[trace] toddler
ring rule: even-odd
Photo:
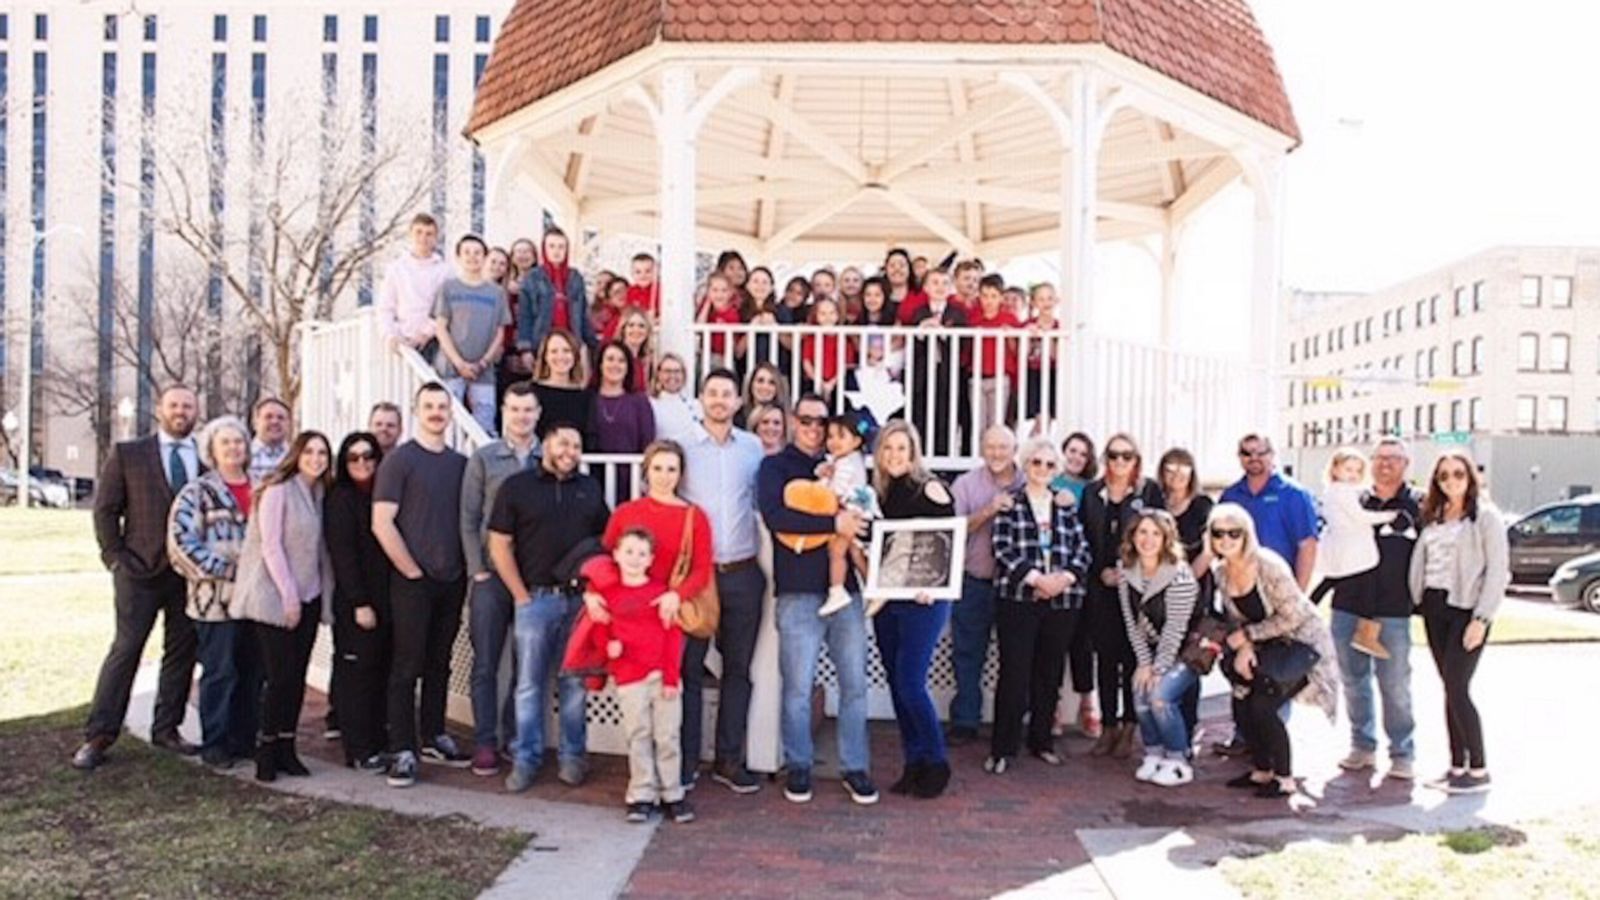
[[[828,424],[826,442],[829,458],[819,473],[841,508],[855,512],[869,520],[880,517],[876,494],[868,481],[864,450],[872,425],[861,413],[851,412],[833,418]],[[848,606],[852,599],[845,586],[850,566],[865,574],[867,557],[859,542],[853,537],[833,535],[828,543],[830,587],[826,600],[819,609],[819,616],[829,616]],[[868,615],[876,614],[881,603],[869,603]]]
[[[1362,495],[1367,488],[1367,461],[1359,450],[1342,446],[1332,454],[1326,475],[1326,488],[1323,498],[1323,513],[1327,525],[1318,551],[1324,577],[1311,596],[1314,603],[1332,591],[1373,591],[1375,587],[1370,578],[1356,577],[1376,569],[1380,558],[1373,526],[1392,523],[1397,511],[1369,511],[1362,506]],[[1362,617],[1350,646],[1382,660],[1390,656],[1378,639],[1381,625],[1376,619]]]

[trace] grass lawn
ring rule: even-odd
[[[90,513],[86,510],[24,509],[0,507],[0,576],[83,571],[103,571],[94,537]]]
[[[0,580],[0,634],[5,636],[0,648],[0,722],[24,716],[37,715],[86,702],[91,697],[100,662],[110,646],[114,623],[110,576],[102,573],[88,577],[69,575]],[[145,649],[145,659],[158,658],[161,645],[160,623]]]
[[[113,748],[113,763],[87,776],[64,765],[78,740],[85,710],[76,708],[0,726],[0,897],[142,896],[147,897],[327,897],[474,898],[528,844],[528,834],[484,828],[459,818],[425,819],[281,794],[212,772],[126,737]]]
[[[1308,842],[1255,858],[1225,860],[1218,866],[1225,878],[1247,898],[1355,898],[1514,897],[1600,897],[1600,883],[1595,882],[1595,860],[1600,858],[1600,811],[1592,809],[1530,824],[1520,829],[1490,828],[1431,835],[1412,835],[1396,840],[1355,841],[1347,844]]]

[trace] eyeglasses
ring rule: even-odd
[[[1054,470],[1059,464],[1054,460],[1043,458],[1029,459],[1029,466],[1037,468],[1043,468],[1049,470]]]
[[[1213,540],[1238,540],[1243,538],[1244,530],[1240,528],[1233,528],[1231,529],[1214,527],[1210,529],[1210,534]]]
[[[1241,459],[1250,459],[1270,457],[1274,451],[1268,450],[1261,450],[1253,451],[1241,449],[1237,452]]]
[[[346,463],[369,462],[375,461],[377,455],[372,451],[352,451],[346,455]]]
[[[1109,461],[1133,461],[1136,457],[1136,453],[1132,451],[1106,451],[1106,459]]]
[[[1441,483],[1448,481],[1466,481],[1469,477],[1467,472],[1463,470],[1447,470],[1438,473],[1436,480]]]
[[[825,424],[827,420],[826,417],[818,416],[796,415],[795,420],[798,425],[808,427],[819,427]]]

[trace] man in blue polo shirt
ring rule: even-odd
[[[1224,490],[1221,500],[1242,505],[1252,517],[1260,544],[1278,554],[1291,566],[1302,589],[1308,587],[1316,560],[1320,524],[1315,499],[1307,490],[1292,479],[1278,474],[1275,469],[1273,445],[1267,436],[1251,433],[1241,439],[1237,449],[1245,477]]]

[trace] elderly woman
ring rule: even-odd
[[[1252,770],[1228,782],[1229,787],[1253,789],[1258,797],[1271,799],[1291,796],[1298,789],[1292,774],[1291,741],[1279,711],[1292,699],[1321,707],[1332,720],[1337,706],[1337,672],[1330,631],[1298,584],[1287,562],[1259,544],[1253,519],[1244,507],[1229,502],[1214,507],[1207,524],[1206,548],[1214,559],[1212,571],[1230,630],[1221,666],[1234,685],[1236,719],[1252,755]]]
[[[256,779],[272,782],[280,772],[297,777],[311,774],[295,754],[295,739],[304,697],[306,672],[319,621],[328,620],[335,581],[323,531],[323,504],[331,479],[331,447],[324,434],[307,430],[296,437],[282,462],[262,481],[239,560],[235,601],[229,608],[230,617],[251,622],[265,675],[260,739],[256,752]]]
[[[1071,504],[1065,504],[1050,484],[1061,464],[1061,456],[1050,440],[1038,437],[1025,443],[1020,458],[1025,484],[1012,495],[1011,507],[994,517],[992,544],[996,565],[995,622],[1000,662],[990,754],[983,767],[997,776],[1006,772],[1019,749],[1024,715],[1029,714],[1027,741],[1030,752],[1048,765],[1060,765],[1063,759],[1054,749],[1051,727],[1067,653],[1083,607],[1085,585],[1092,559],[1090,546]]]
[[[939,716],[926,684],[936,643],[950,616],[949,603],[934,601],[924,592],[913,602],[887,603],[873,620],[876,639],[888,680],[905,762],[904,773],[890,791],[929,800],[942,794],[949,782],[950,772]],[[924,467],[918,435],[909,423],[896,420],[885,427],[876,443],[874,485],[884,519],[945,518],[955,515],[953,499],[946,485]]]
[[[656,426],[656,437],[681,441],[689,437],[704,418],[699,401],[686,392],[687,368],[683,359],[675,353],[665,353],[659,360],[649,395]]]
[[[1188,630],[1197,599],[1197,582],[1185,559],[1174,516],[1162,510],[1142,510],[1134,516],[1123,542],[1119,564],[1119,598],[1124,625],[1138,663],[1133,675],[1134,705],[1145,750],[1144,760],[1134,777],[1163,786],[1178,786],[1192,781],[1189,728],[1181,711],[1182,701],[1198,682],[1198,675],[1177,657]]]
[[[254,746],[261,675],[255,649],[247,628],[229,618],[239,554],[245,538],[252,497],[247,468],[250,459],[248,430],[236,416],[222,416],[207,423],[199,442],[200,459],[209,470],[180,489],[169,514],[167,544],[172,567],[187,580],[187,613],[194,621],[199,643],[199,661],[203,669],[199,687],[199,707],[202,733],[201,758],[206,764],[222,770],[251,755]]]
[[[1451,761],[1448,772],[1428,785],[1452,793],[1481,793],[1490,787],[1480,715],[1470,695],[1470,684],[1510,578],[1507,534],[1502,516],[1484,493],[1476,465],[1464,451],[1451,449],[1444,452],[1435,463],[1421,511],[1422,529],[1409,567],[1409,588],[1424,622],[1428,643],[1444,687]]]

